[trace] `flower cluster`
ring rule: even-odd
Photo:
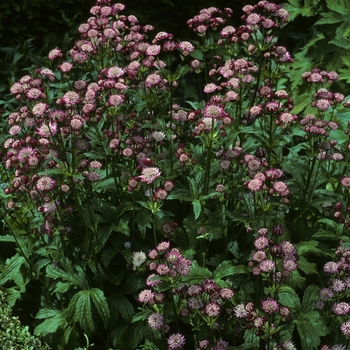
[[[258,231],[258,236],[254,241],[255,250],[252,254],[249,265],[254,275],[261,275],[265,278],[269,278],[272,277],[275,284],[280,284],[284,279],[290,275],[290,273],[298,268],[298,263],[297,252],[293,244],[288,241],[283,241],[277,244],[278,237],[282,236],[284,229],[281,225],[276,225],[271,229],[271,233],[267,228],[260,228]]]
[[[316,306],[320,310],[322,310],[329,317],[335,320],[336,324],[340,327],[341,332],[345,338],[350,339],[350,304],[348,298],[350,287],[350,249],[340,244],[335,253],[337,257],[337,261],[330,261],[324,264],[323,270],[328,279],[327,286],[320,289]]]

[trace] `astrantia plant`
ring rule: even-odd
[[[294,115],[290,89],[289,66],[293,60],[285,47],[278,44],[278,31],[287,24],[288,12],[278,5],[265,1],[243,7],[242,25],[230,24],[231,9],[206,8],[187,22],[197,40],[179,40],[165,32],[154,33],[151,25],[142,25],[134,15],[124,15],[125,5],[99,0],[91,10],[91,17],[79,27],[80,38],[66,55],[58,47],[49,52],[47,65],[21,78],[10,89],[21,107],[8,113],[8,135],[3,145],[3,221],[9,233],[0,239],[16,244],[17,251],[1,268],[0,282],[10,297],[12,305],[31,297],[33,302],[27,304],[28,312],[36,316],[34,333],[60,349],[83,347],[135,349],[318,349],[326,335],[334,331],[317,305],[321,266],[335,257],[334,249],[346,239],[350,221],[349,214],[339,203],[349,206],[348,126],[347,109],[349,103],[342,94],[331,91],[330,86],[338,77],[337,73],[315,69],[302,75],[310,94],[311,114]],[[344,323],[335,330],[347,336],[347,300],[338,300],[334,310],[343,310]],[[199,82],[199,90],[192,86],[192,98],[187,94],[192,81]],[[343,346],[335,336],[333,346]]]

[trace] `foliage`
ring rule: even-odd
[[[46,345],[42,345],[41,341],[38,338],[31,335],[28,329],[28,326],[22,326],[21,323],[17,317],[12,316],[12,312],[11,308],[8,304],[6,299],[6,295],[0,290],[0,315],[1,320],[0,325],[0,344],[2,349],[34,350],[42,350],[51,349]]]
[[[291,15],[291,20],[298,20],[299,15],[303,17],[302,21],[305,21],[305,17],[312,17],[314,21],[307,25],[308,29],[302,32],[296,31],[292,34],[305,44],[296,54],[291,75],[291,79],[293,83],[292,91],[296,100],[298,95],[298,102],[295,109],[296,114],[304,110],[308,111],[307,99],[308,93],[303,89],[301,78],[301,73],[310,70],[311,67],[316,67],[328,71],[336,70],[340,73],[340,81],[337,82],[337,87],[340,92],[346,93],[350,74],[350,59],[349,55],[350,43],[348,33],[350,26],[350,14],[347,1],[343,0],[324,0],[312,1],[290,0],[283,6]]]
[[[292,98],[301,85],[290,68],[294,61],[287,49],[278,42],[279,34],[287,24],[289,13],[278,5],[264,1],[243,7],[242,26],[231,27],[232,9],[209,7],[186,22],[196,40],[176,40],[172,34],[162,31],[152,35],[153,27],[142,23],[133,15],[124,15],[124,4],[99,0],[90,12],[91,17],[79,27],[80,37],[66,55],[59,47],[51,50],[43,67],[29,70],[10,87],[12,98],[3,102],[7,115],[2,152],[1,213],[5,229],[0,241],[16,247],[15,252],[1,264],[0,284],[7,293],[13,310],[35,315],[34,333],[58,349],[94,348],[99,349],[312,349],[348,346],[350,336],[348,294],[348,258],[350,217],[349,188],[349,100],[341,93],[330,90],[340,75],[315,68],[304,51],[299,57],[309,64],[307,71],[299,67],[308,110]],[[309,15],[310,2],[305,2],[301,15]],[[328,300],[322,286],[328,283]],[[294,17],[299,13],[293,0]],[[336,313],[329,323],[330,310]]]

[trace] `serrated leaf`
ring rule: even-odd
[[[109,308],[106,297],[104,295],[103,291],[97,288],[90,288],[89,291],[90,296],[99,314],[103,321],[105,328],[107,328],[108,322],[110,317],[110,313]]]
[[[22,265],[27,266],[28,266],[27,262],[23,256],[20,256],[18,253],[6,260],[5,265],[2,269],[0,276],[0,285],[4,285],[7,281],[12,280],[13,281],[17,274],[17,277],[22,274],[20,270],[22,266]]]
[[[217,267],[213,273],[214,280],[215,279],[221,279],[228,276],[238,274],[243,274],[247,272],[245,266],[241,265],[235,266],[233,266],[231,261],[224,261],[218,266]]]
[[[94,328],[94,324],[92,316],[91,305],[90,294],[88,290],[81,290],[74,295],[71,300],[68,307],[68,313],[69,317],[74,321],[72,322],[78,322],[84,331],[88,334],[92,332]]]
[[[199,266],[197,261],[195,260],[194,260],[191,267],[190,272],[187,276],[183,276],[183,278],[184,282],[199,283],[203,281],[204,279],[213,278],[213,274],[212,273],[209,269],[202,267]]]
[[[44,336],[51,333],[55,333],[59,327],[64,327],[67,323],[67,322],[66,318],[62,315],[61,311],[58,315],[58,313],[53,317],[48,318],[44,321],[35,327],[34,331],[34,335],[40,336]]]
[[[295,321],[301,342],[303,350],[317,350],[321,342],[321,337],[327,335],[327,328],[324,324],[320,317],[319,313],[316,311],[310,311],[305,313],[301,313]]]
[[[202,209],[201,203],[200,200],[196,199],[192,201],[192,204],[195,217],[195,221],[200,216]]]
[[[62,311],[57,309],[47,308],[43,308],[39,310],[35,317],[37,319],[42,319],[54,317],[58,316],[62,314]]]
[[[146,229],[152,227],[151,223],[152,219],[152,216],[149,210],[141,209],[139,210],[138,210],[136,215],[135,218],[136,223],[143,239],[146,235]]]
[[[15,242],[15,238],[11,235],[0,235],[0,242],[13,242],[11,243]]]
[[[68,282],[64,282],[58,281],[55,286],[55,290],[54,288],[53,293],[59,292],[60,293],[64,293],[69,290],[69,289],[71,286],[72,285]]]
[[[303,313],[304,312],[308,312],[311,311],[315,309],[315,302],[317,299],[319,292],[320,288],[318,286],[314,285],[309,285],[306,289],[303,296],[301,309]]]
[[[46,266],[46,276],[55,279],[62,279],[62,280],[73,284],[81,288],[81,289],[85,289],[88,285],[84,275],[78,272],[73,273],[69,273],[50,264]],[[76,269],[80,268],[77,265]]]
[[[304,256],[299,256],[298,263],[298,268],[306,274],[308,275],[313,274],[318,274],[318,269],[316,264],[308,261],[307,260]]]
[[[303,241],[301,242],[296,245],[296,249],[298,253],[298,255],[309,254],[311,253],[317,255],[324,255],[324,252],[316,246],[320,243],[319,242],[312,240],[308,240],[310,241]]]
[[[129,300],[122,294],[117,294],[119,295],[114,295],[112,301],[111,310],[116,314],[115,317],[119,317],[119,313],[123,319],[127,322],[130,323],[134,316],[134,310],[133,306]]]
[[[294,289],[289,286],[285,285],[283,287],[282,285],[278,291],[278,299],[281,304],[290,308],[295,309],[300,309],[301,305],[300,300]]]

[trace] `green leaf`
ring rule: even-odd
[[[317,248],[318,242],[314,240],[310,240],[308,241],[302,241],[296,245],[296,250],[297,248],[298,255],[310,254],[311,253],[319,256],[323,256],[325,255],[322,249]]]
[[[302,302],[302,306],[301,308],[303,312],[307,312],[312,311],[315,309],[315,302],[317,299],[319,292],[320,287],[313,285],[309,285],[306,289],[303,296]]]
[[[197,261],[195,260],[194,260],[191,267],[190,272],[187,276],[183,276],[183,278],[184,282],[199,283],[203,281],[204,279],[213,278],[213,274],[212,273],[209,269],[202,267],[199,266]]]
[[[317,350],[321,342],[320,338],[327,335],[327,328],[321,318],[319,313],[316,311],[310,311],[305,313],[300,313],[295,321],[301,342],[303,350]]]
[[[104,295],[103,291],[97,288],[90,288],[89,291],[90,296],[97,310],[103,321],[105,328],[107,328],[108,323],[110,316],[109,308],[108,305],[106,297]]]
[[[133,306],[129,300],[122,294],[121,293],[117,295],[113,295],[113,296],[111,300],[111,312],[113,313],[114,317],[118,318],[120,313],[121,317],[127,322],[130,323],[134,316],[134,310]]]
[[[34,331],[34,335],[40,336],[44,336],[51,333],[55,333],[59,327],[63,327],[67,325],[67,321],[61,311],[57,310],[51,310],[56,313],[55,314],[54,316],[46,319],[41,323],[35,327]],[[39,317],[42,318],[44,317]]]
[[[2,269],[0,276],[0,284],[1,286],[5,284],[6,282],[10,280],[14,280],[18,278],[18,276],[21,276],[21,267],[24,266],[28,267],[28,265],[24,257],[19,255],[18,253],[6,260],[5,266]]]
[[[294,289],[289,286],[285,285],[282,285],[278,291],[278,299],[281,304],[290,308],[295,309],[300,309],[301,305],[300,300]]]
[[[86,280],[84,275],[81,270],[77,265],[76,269],[80,272],[69,271],[69,273],[50,264],[46,266],[46,276],[55,279],[62,279],[62,280],[73,284],[83,289],[87,288],[88,284]]]
[[[221,279],[228,276],[238,274],[243,274],[247,272],[245,266],[241,265],[237,266],[233,266],[231,261],[225,260],[227,261],[223,261],[219,266],[218,265],[213,274],[214,279]]]
[[[192,201],[193,211],[194,211],[195,219],[198,219],[199,215],[200,216],[202,208],[200,200],[196,199]]]
[[[135,217],[135,220],[140,231],[142,238],[145,238],[146,234],[146,229],[151,227],[152,216],[149,210],[141,209],[139,209]]]
[[[318,274],[318,272],[317,265],[308,261],[307,260],[304,256],[299,256],[298,263],[298,268],[306,274],[308,275],[313,274]]]
[[[94,329],[94,324],[92,316],[91,305],[90,294],[88,290],[81,290],[74,295],[71,300],[68,307],[68,315],[72,320],[74,322],[78,322],[84,331],[89,335]]]

